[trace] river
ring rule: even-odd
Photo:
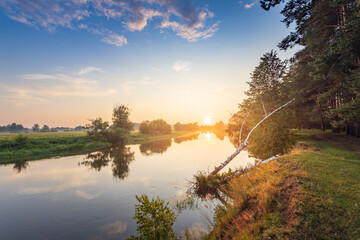
[[[226,136],[217,136],[212,133],[202,133],[189,137],[163,140],[141,145],[129,145],[115,149],[83,155],[45,159],[18,164],[0,165],[0,239],[15,239],[19,240],[44,239],[124,239],[132,234],[136,236],[136,221],[132,218],[134,214],[135,195],[147,194],[151,197],[159,197],[172,203],[184,196],[189,181],[196,172],[200,170],[204,171],[213,170],[214,166],[219,164],[227,158],[235,149]],[[174,230],[180,235],[187,226],[190,230],[199,231],[209,229],[209,222],[212,218],[212,207],[205,202],[200,204],[196,210],[185,210],[180,213],[174,226]],[[243,152],[228,165],[233,169],[237,166],[245,166],[254,161]],[[228,167],[223,170],[228,171]]]

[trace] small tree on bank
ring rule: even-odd
[[[106,141],[113,144],[122,143],[126,142],[127,136],[133,128],[133,123],[129,120],[130,112],[129,108],[124,105],[116,105],[113,110],[113,114],[112,119],[113,123],[110,127],[109,122],[101,120],[103,118],[98,118],[90,121],[92,122],[86,125],[86,129],[91,129],[86,133],[93,139],[97,141]]]

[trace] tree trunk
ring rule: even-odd
[[[359,138],[360,138],[360,122],[357,122],[356,136]]]
[[[244,142],[240,142],[239,146],[234,153],[230,156],[220,165],[213,170],[208,176],[208,178],[211,178],[227,165],[230,161],[234,159],[248,144],[249,139],[252,133],[259,125],[276,112],[283,108],[295,100],[295,98],[294,98],[283,105],[279,107],[273,111],[256,124],[251,130],[248,134]],[[245,119],[244,122],[246,119],[245,117]]]

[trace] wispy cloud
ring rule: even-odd
[[[120,47],[127,44],[127,40],[124,36],[118,35],[114,33],[110,33],[102,39],[103,42]]]
[[[172,30],[179,36],[191,42],[193,42],[213,36],[219,27],[219,22],[208,24],[208,19],[214,18],[215,14],[205,7],[196,6],[194,0],[139,0],[117,1],[109,0],[105,1],[95,0],[71,0],[67,1],[57,0],[48,1],[38,0],[0,0],[0,6],[9,17],[16,21],[33,26],[39,29],[43,28],[53,33],[59,27],[74,29],[85,29],[93,33],[103,35],[102,41],[119,47],[127,44],[127,40],[125,36],[113,32],[105,27],[95,27],[94,21],[89,20],[94,17],[104,17],[108,20],[117,20],[124,30],[135,31],[142,31],[152,19],[156,18],[160,19],[160,32],[167,28]]]
[[[249,9],[253,7],[256,3],[258,1],[255,1],[249,4],[245,4],[244,7],[244,8]]]
[[[176,61],[173,65],[173,69],[177,72],[187,72],[191,70],[190,65],[191,67],[191,62],[187,61]]]
[[[112,239],[118,237],[127,230],[127,224],[120,221],[114,221],[116,222],[106,224],[101,227],[100,230],[100,234],[92,239],[96,240],[105,239]]]
[[[111,95],[115,93],[117,89],[111,88],[105,88],[101,86],[97,80],[90,79],[78,76],[92,71],[98,71],[102,69],[92,67],[80,70],[76,75],[58,74],[23,74],[20,78],[26,81],[20,86],[1,86],[2,90],[1,98],[18,106],[22,106],[34,103],[43,103],[48,101],[52,98],[71,97],[93,97]]]
[[[82,75],[87,74],[91,72],[97,71],[98,72],[104,72],[99,68],[91,66],[88,67],[80,69],[80,72],[79,70],[78,75]]]
[[[131,95],[135,89],[142,86],[149,85],[151,84],[150,79],[151,78],[145,77],[141,80],[134,80],[126,81],[120,84],[120,88],[122,92],[126,95]]]

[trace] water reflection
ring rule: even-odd
[[[19,161],[15,163],[13,168],[15,171],[15,172],[19,174],[20,173],[24,171],[29,167],[29,163],[26,161]]]
[[[178,144],[179,144],[186,141],[190,141],[197,140],[200,134],[200,132],[198,132],[196,133],[180,137],[178,137],[174,138],[174,142]]]
[[[209,133],[211,141],[208,141],[205,132],[191,136],[164,141],[164,146],[160,152],[154,143],[140,147],[153,155],[149,156],[142,153],[139,145],[120,146],[89,154],[45,159],[40,161],[25,162],[0,166],[0,214],[7,217],[0,218],[0,239],[17,239],[21,240],[40,239],[124,239],[136,233],[136,222],[133,218],[134,214],[135,195],[147,194],[152,197],[158,196],[165,200],[174,202],[186,193],[188,180],[193,179],[193,174],[200,170],[207,171],[224,160],[234,149],[227,137],[222,141],[216,138],[215,134]],[[190,209],[187,204],[179,215],[178,219],[174,226],[176,232],[181,233],[187,226],[192,233],[201,235],[208,223],[206,219],[213,216],[212,207],[209,203],[200,200],[195,202],[196,208]],[[235,160],[230,163],[228,167],[233,169],[238,166],[246,166],[251,160],[246,152],[241,152]],[[126,178],[126,180],[114,181],[114,176],[121,179]]]
[[[161,154],[165,152],[170,147],[172,143],[171,139],[163,139],[165,140],[160,140],[154,141],[147,143],[141,144],[139,147],[141,154],[145,156],[149,156],[154,154]]]
[[[127,177],[129,173],[129,165],[134,159],[134,152],[130,148],[123,145],[118,146],[109,148],[98,152],[92,153],[86,155],[85,160],[80,163],[82,165],[88,166],[89,168],[94,170],[99,171],[104,167],[108,166],[111,163],[112,172],[114,177],[121,179],[123,179]]]

